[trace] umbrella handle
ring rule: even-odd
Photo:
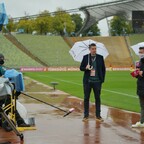
[[[89,64],[89,53],[88,55],[88,66]]]

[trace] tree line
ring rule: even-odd
[[[29,34],[31,34],[34,32],[38,33],[36,34],[45,35],[50,34],[55,35],[59,35],[76,36],[76,34],[81,28],[84,22],[80,14],[70,14],[59,8],[58,8],[55,14],[56,15],[52,15],[46,10],[42,12],[35,18],[30,18],[26,16],[25,18],[21,19],[17,22],[15,22],[11,17],[9,20],[9,24],[8,22],[7,28],[9,31],[10,32],[15,32],[20,30],[24,30],[22,32]],[[124,14],[120,14],[116,16],[115,16],[110,20],[109,27],[109,31],[112,36],[122,35],[127,34],[129,34],[133,32],[131,21],[128,21],[126,15]],[[82,36],[99,36],[100,34],[100,30],[98,27],[97,22],[88,29],[86,31],[82,32]],[[4,28],[3,31],[5,31]]]

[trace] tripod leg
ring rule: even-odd
[[[23,134],[20,133],[16,128],[13,122],[8,118],[6,113],[5,113],[1,107],[0,108],[0,113],[7,122],[9,125],[13,130],[17,136],[19,136],[22,141],[23,139]]]

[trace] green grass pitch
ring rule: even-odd
[[[137,95],[136,94],[136,79],[131,77],[130,72],[131,71],[109,71],[106,73],[106,77],[105,82],[102,87],[101,98],[102,104],[105,105],[118,108],[136,112],[138,112],[140,111],[139,100]],[[82,85],[83,72],[79,72],[81,71],[77,72],[25,72],[24,75],[32,78],[45,84],[50,85],[50,82],[57,82],[60,84],[56,86],[56,89],[58,89],[68,93],[71,95],[78,97],[83,99],[83,83]],[[91,101],[94,102],[94,96],[92,91],[91,96]]]

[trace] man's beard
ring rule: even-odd
[[[91,56],[96,56],[96,53],[91,53]]]

